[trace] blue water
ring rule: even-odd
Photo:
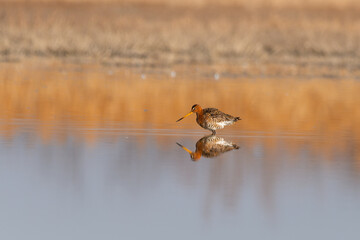
[[[192,161],[189,154],[178,146],[177,142],[194,152],[196,142],[209,132],[198,130],[179,130],[169,127],[165,129],[122,128],[118,127],[92,129],[76,125],[72,127],[54,126],[50,136],[42,136],[37,122],[32,120],[22,120],[19,128],[9,137],[8,133],[0,132],[0,239],[14,240],[23,239],[43,240],[48,239],[204,239],[267,239],[285,240],[322,239],[360,239],[360,165],[354,153],[359,145],[355,139],[341,138],[349,145],[340,149],[323,147],[332,146],[326,136],[284,133],[272,134],[266,133],[225,130],[218,135],[240,146],[240,149],[230,151],[213,158],[202,157],[198,162]]]

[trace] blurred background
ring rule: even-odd
[[[202,239],[236,238],[253,239],[358,239],[360,187],[360,2],[356,0],[252,0],[172,0],[98,0],[0,0],[0,213],[0,239],[7,239],[122,239],[180,239],[196,237]],[[243,119],[234,125],[218,131],[221,144],[236,144],[240,148],[224,153],[218,151],[213,145],[201,146],[198,142],[211,132],[199,128],[193,116],[176,123],[196,103],[204,107],[214,107]],[[183,145],[190,151],[203,153],[201,160],[193,163],[188,153],[175,143]],[[204,152],[205,146],[218,157],[208,158]]]
[[[1,1],[0,16],[1,22],[0,61],[19,61],[25,58],[46,57],[84,62],[88,61],[117,66],[150,68],[160,71],[178,65],[187,64],[236,65],[240,73],[253,76],[286,75],[310,77],[359,77],[360,33],[359,1],[354,0],[319,0],[309,1],[261,0],[251,1],[235,0],[215,1],[207,0],[181,1],[159,0],[145,1],[131,0],[119,1],[115,0],[101,1],[72,0],[62,1]],[[255,68],[254,73],[246,73],[249,65]],[[269,63],[277,65],[276,69],[269,69]]]
[[[84,1],[5,1],[1,0],[0,15],[0,79],[1,103],[0,113],[5,122],[11,123],[14,118],[34,118],[43,121],[80,121],[105,126],[107,121],[116,121],[139,124],[143,126],[157,125],[162,128],[185,113],[194,103],[219,108],[226,112],[241,115],[247,120],[233,127],[251,131],[316,131],[320,133],[337,135],[346,130],[359,137],[360,112],[356,107],[359,103],[360,51],[360,5],[356,0],[274,1],[259,0],[250,2],[238,0],[213,1],[209,0],[179,1],[156,0],[152,1]],[[1,128],[15,128],[14,124],[5,124]],[[176,128],[189,127],[179,123]]]

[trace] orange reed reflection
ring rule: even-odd
[[[149,76],[144,80],[139,75],[124,70],[108,71],[105,67],[74,65],[71,70],[61,68],[57,65],[50,65],[42,68],[30,67],[14,64],[1,64],[6,65],[0,69],[0,130],[3,136],[12,137],[19,125],[13,123],[15,119],[34,119],[39,122],[38,131],[45,140],[50,139],[53,133],[53,127],[57,125],[81,127],[107,127],[113,122],[133,123],[140,127],[147,128],[152,126],[174,128],[198,128],[191,119],[185,119],[182,125],[175,125],[176,118],[196,102],[206,107],[215,107],[227,112],[238,113],[243,119],[240,124],[232,126],[228,129],[240,129],[252,132],[256,131],[277,133],[308,134],[326,135],[328,139],[338,139],[345,134],[355,139],[360,139],[360,82],[355,80],[337,80],[315,79],[308,80],[254,79],[245,80],[241,79],[200,80],[192,81],[188,79],[172,78],[159,79],[155,76]],[[319,142],[318,150],[322,147],[329,152],[334,148],[334,141]],[[82,136],[88,140],[96,142],[96,132]],[[346,142],[336,141],[336,149],[343,149],[348,146]],[[265,144],[270,147],[276,144],[271,140],[266,140]],[[360,162],[360,150],[356,146],[355,154]],[[298,146],[294,146],[295,152]]]
[[[210,135],[203,137],[197,141],[195,148],[196,147],[195,153],[185,147],[179,143],[177,143],[180,147],[189,153],[192,160],[194,161],[198,161],[201,157],[202,156],[207,158],[211,158],[216,157],[226,152],[230,151],[241,148],[237,145],[231,142],[224,140],[224,138],[219,137],[215,135]]]

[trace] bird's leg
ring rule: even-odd
[[[216,135],[216,130],[210,130],[212,131],[212,135]]]

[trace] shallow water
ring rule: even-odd
[[[198,238],[203,239],[235,238],[254,239],[356,239],[360,237],[358,229],[360,218],[360,151],[359,132],[356,126],[359,114],[354,104],[358,99],[354,96],[337,98],[327,111],[303,109],[298,102],[298,111],[316,113],[300,115],[301,119],[293,120],[294,113],[289,115],[288,108],[279,102],[276,114],[267,111],[268,123],[258,120],[264,116],[250,112],[256,97],[252,97],[239,115],[244,119],[235,125],[217,132],[221,144],[234,143],[240,148],[221,153],[212,148],[213,157],[204,153],[196,162],[178,144],[195,153],[197,142],[210,133],[196,126],[193,116],[178,123],[174,121],[191,110],[187,103],[201,100],[196,98],[186,100],[160,119],[153,116],[146,120],[146,114],[162,114],[155,98],[138,112],[137,108],[144,102],[124,102],[118,115],[110,106],[119,102],[114,95],[106,96],[119,82],[108,83],[108,89],[104,97],[94,94],[86,98],[87,107],[78,99],[67,100],[68,95],[57,95],[55,101],[48,98],[59,88],[73,96],[72,88],[63,87],[81,77],[70,71],[67,75],[75,74],[74,79],[62,78],[54,71],[52,77],[57,79],[56,85],[38,85],[44,82],[34,77],[33,85],[15,84],[22,72],[18,70],[16,78],[9,77],[0,81],[13,92],[3,93],[3,98],[8,100],[2,106],[13,106],[0,112],[0,239],[141,239],[145,238],[168,239]],[[142,89],[151,79],[139,83],[140,78],[127,87],[129,91]],[[335,111],[343,114],[341,118],[334,117],[332,110],[334,106],[343,106]],[[224,89],[238,86],[224,80]],[[339,86],[331,98],[344,94]],[[311,90],[310,98],[314,98],[317,85],[313,84]],[[156,82],[155,89],[166,86],[166,82]],[[237,107],[229,107],[229,113],[237,113]],[[65,105],[69,102],[78,104],[77,108]],[[220,102],[217,107],[222,109],[228,107]],[[135,118],[130,117],[142,113],[145,117]],[[199,83],[188,83],[190,89]],[[298,87],[308,83],[295,82]],[[103,98],[113,99],[103,104]],[[79,89],[76,94],[84,94]],[[279,116],[284,115],[283,122]]]

